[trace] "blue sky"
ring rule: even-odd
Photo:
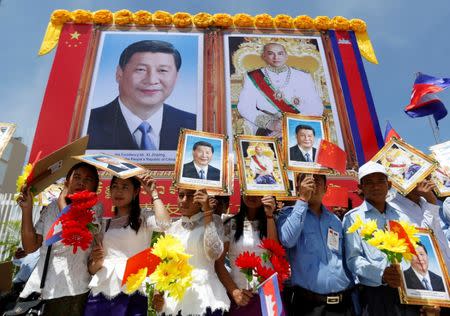
[[[243,12],[253,15],[266,12],[272,14],[286,13],[293,16],[304,14],[314,17],[318,15],[355,17],[365,19],[380,65],[375,65],[365,62],[365,67],[382,131],[388,119],[405,141],[428,153],[428,146],[436,144],[427,118],[410,119],[403,111],[404,106],[408,104],[412,85],[417,71],[436,76],[450,77],[450,63],[449,59],[450,43],[447,31],[450,8],[450,2],[446,0],[422,2],[401,0],[397,1],[380,0],[372,1],[343,0],[339,1],[312,0],[308,1],[292,0],[279,1],[257,0],[200,1],[146,0],[125,1],[121,0],[103,0],[89,1],[61,0],[57,1],[43,0],[0,0],[0,33],[2,40],[2,48],[0,52],[0,67],[3,81],[0,85],[0,121],[13,122],[19,125],[14,135],[22,138],[30,150],[46,85],[55,52],[39,58],[37,54],[51,13],[54,9],[64,8],[69,10],[82,9],[92,10],[107,9],[114,11],[125,8],[134,11],[140,9],[154,11],[159,9],[171,12],[184,11],[194,14],[201,11],[212,13],[223,12],[232,14]],[[440,121],[441,142],[449,140],[450,130],[450,115]],[[440,97],[449,109],[450,105],[450,90],[441,93]]]

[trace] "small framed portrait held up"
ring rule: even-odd
[[[399,290],[401,302],[406,304],[450,307],[450,288],[449,273],[442,256],[436,238],[430,229],[418,228],[418,233],[419,241],[416,248],[417,257],[414,255],[410,263],[402,263],[402,284]]]
[[[262,195],[289,196],[289,188],[287,176],[284,167],[277,138],[264,136],[238,135],[235,138],[235,143],[237,156],[237,161],[242,193],[248,195]]]
[[[117,156],[106,154],[101,153],[99,154],[91,154],[76,156],[72,157],[74,158],[92,165],[113,175],[123,179],[129,178],[147,172],[147,169],[140,165],[132,162],[124,158]]]
[[[195,189],[204,189],[222,192],[227,192],[228,188],[228,178],[229,174],[228,169],[228,145],[227,136],[224,135],[186,129],[182,129],[180,135],[178,144],[177,157],[175,165],[175,178],[174,183],[178,188]]]
[[[438,161],[439,165],[437,169],[432,173],[432,179],[436,186],[435,190],[438,196],[443,197],[450,196],[450,141],[448,141],[443,143],[432,146],[430,148],[433,157]]]
[[[3,151],[4,151],[12,136],[16,128],[16,125],[12,123],[8,123],[0,122],[0,158],[2,157]]]
[[[381,164],[385,167],[395,189],[404,195],[408,194],[416,185],[419,182],[423,180],[436,169],[437,163],[434,159],[401,140],[394,137],[370,160]]]
[[[324,118],[317,116],[306,116],[295,114],[285,113],[283,116],[283,149],[284,157],[286,157],[287,167],[290,170],[313,173],[318,173],[325,174],[330,173],[330,169],[323,167],[316,162],[321,139],[329,140],[329,135],[328,126]]]

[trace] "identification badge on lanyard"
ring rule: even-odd
[[[327,243],[328,248],[337,252],[339,251],[339,233],[331,228],[328,228],[328,232]]]

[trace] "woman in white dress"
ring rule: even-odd
[[[178,302],[172,298],[166,296],[164,309],[165,315],[181,315],[185,316],[190,315],[222,315],[224,311],[228,310],[230,301],[223,286],[214,270],[214,262],[219,258],[223,251],[223,225],[220,216],[214,215],[209,206],[207,193],[203,190],[194,191],[194,190],[179,189],[178,194],[178,204],[182,217],[172,224],[167,233],[175,236],[179,238],[185,247],[187,253],[192,255],[188,262],[194,267],[192,274],[193,277],[192,286],[188,288],[182,300]]]
[[[224,251],[222,255],[216,262],[215,267],[218,275],[232,301],[228,315],[261,315],[259,296],[251,291],[247,280],[244,275],[234,263],[239,254],[245,251],[253,252],[257,255],[261,255],[264,250],[258,246],[263,238],[269,238],[278,242],[277,232],[273,214],[275,207],[275,199],[271,196],[244,196],[241,200],[241,206],[239,212],[234,216],[225,222],[225,234]],[[225,259],[228,255],[231,269],[230,273],[225,266]]]
[[[127,259],[149,247],[153,231],[165,231],[170,225],[170,217],[156,191],[155,181],[150,175],[146,175],[141,178],[136,177],[125,179],[112,177],[110,189],[111,197],[114,208],[114,218],[103,220],[102,231],[102,238],[94,248],[89,259],[88,268],[93,277],[89,285],[91,292],[86,307],[85,316],[101,315],[128,316],[147,315],[147,298],[145,294],[145,284],[133,295],[128,295],[122,292],[121,285]],[[153,199],[153,212],[146,210],[141,210],[139,202],[139,196],[141,185],[144,189]]]

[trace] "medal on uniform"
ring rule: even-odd
[[[297,106],[300,105],[300,98],[295,96],[294,98],[293,96],[292,103],[293,104]]]
[[[284,95],[282,91],[280,90],[276,90],[274,94],[275,99],[278,100],[282,100],[284,99]]]

